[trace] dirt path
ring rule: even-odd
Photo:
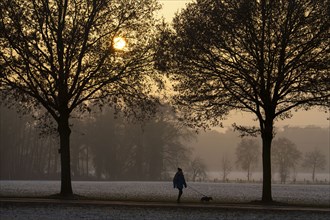
[[[38,198],[0,198],[0,220],[46,220],[69,219],[75,220],[82,219],[119,219],[128,220],[132,219],[137,220],[169,220],[196,220],[205,219],[210,220],[221,219],[250,220],[254,219],[263,220],[308,220],[312,219],[323,220],[328,220],[330,211],[329,208],[306,207],[292,206],[278,206],[280,205],[267,206],[256,204],[220,204],[210,203],[206,204],[202,203],[178,203],[161,202],[121,201],[83,200],[66,200]]]
[[[102,200],[80,199],[71,200],[63,199],[36,198],[6,198],[0,197],[0,204],[11,203],[18,203],[41,204],[64,204],[81,206],[85,205],[104,206],[123,206],[138,207],[173,208],[196,208],[219,209],[227,209],[254,210],[258,210],[299,211],[325,212],[330,213],[330,207],[312,207],[304,206],[290,205],[278,204],[268,205],[249,203],[235,203],[225,204],[208,202],[192,203],[185,203],[165,202],[143,201],[116,201]]]

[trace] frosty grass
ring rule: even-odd
[[[285,219],[328,219],[329,213],[322,213],[303,211],[242,210],[220,210],[204,208],[183,208],[179,205],[171,208],[167,207],[162,208],[158,207],[130,207],[82,206],[62,204],[50,206],[45,204],[33,205],[22,204],[18,205],[6,204],[0,207],[0,219],[71,219],[193,219]],[[174,202],[177,195],[177,190],[173,189],[172,182],[83,182],[75,181],[73,184],[74,193],[94,199],[111,200],[155,201]],[[194,202],[198,203],[202,195],[200,193],[213,197],[213,203],[242,203],[260,199],[261,195],[262,185],[258,184],[220,183],[188,183],[188,188],[184,189],[184,193],[182,199],[182,203]],[[330,206],[330,185],[273,185],[273,199],[277,201],[292,204]],[[0,181],[0,197],[35,197],[46,196],[58,193],[60,188],[60,183],[57,181]]]

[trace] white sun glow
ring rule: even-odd
[[[113,40],[113,45],[114,49],[119,50],[123,50],[125,48],[126,44],[126,42],[124,38],[122,37],[115,37]]]

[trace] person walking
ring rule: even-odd
[[[173,187],[178,189],[179,190],[178,199],[177,197],[177,202],[180,203],[180,199],[183,193],[183,185],[186,189],[187,185],[183,174],[183,172],[181,168],[178,168],[178,170],[175,175],[173,179]]]

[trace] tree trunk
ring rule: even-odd
[[[86,176],[89,177],[89,149],[87,148],[89,148],[87,144],[86,149]]]
[[[315,178],[315,170],[316,168],[315,167],[317,166],[313,165],[312,176],[312,180],[314,184]]]
[[[268,203],[273,201],[272,198],[271,177],[271,145],[273,137],[273,126],[272,121],[268,123],[266,121],[264,129],[262,131],[262,145],[263,143],[262,149],[262,153],[263,173],[263,181],[262,198],[262,202]]]
[[[52,148],[50,143],[50,139],[48,136],[47,140],[47,144],[49,152],[48,150],[48,159],[47,168],[47,172],[48,178],[49,178],[51,171],[51,166],[52,152]]]
[[[58,130],[60,137],[60,148],[59,152],[61,156],[61,190],[60,194],[63,196],[72,196],[73,194],[71,182],[71,177],[70,156],[70,138],[71,130],[69,126],[69,114],[65,114],[60,117],[58,124]]]

